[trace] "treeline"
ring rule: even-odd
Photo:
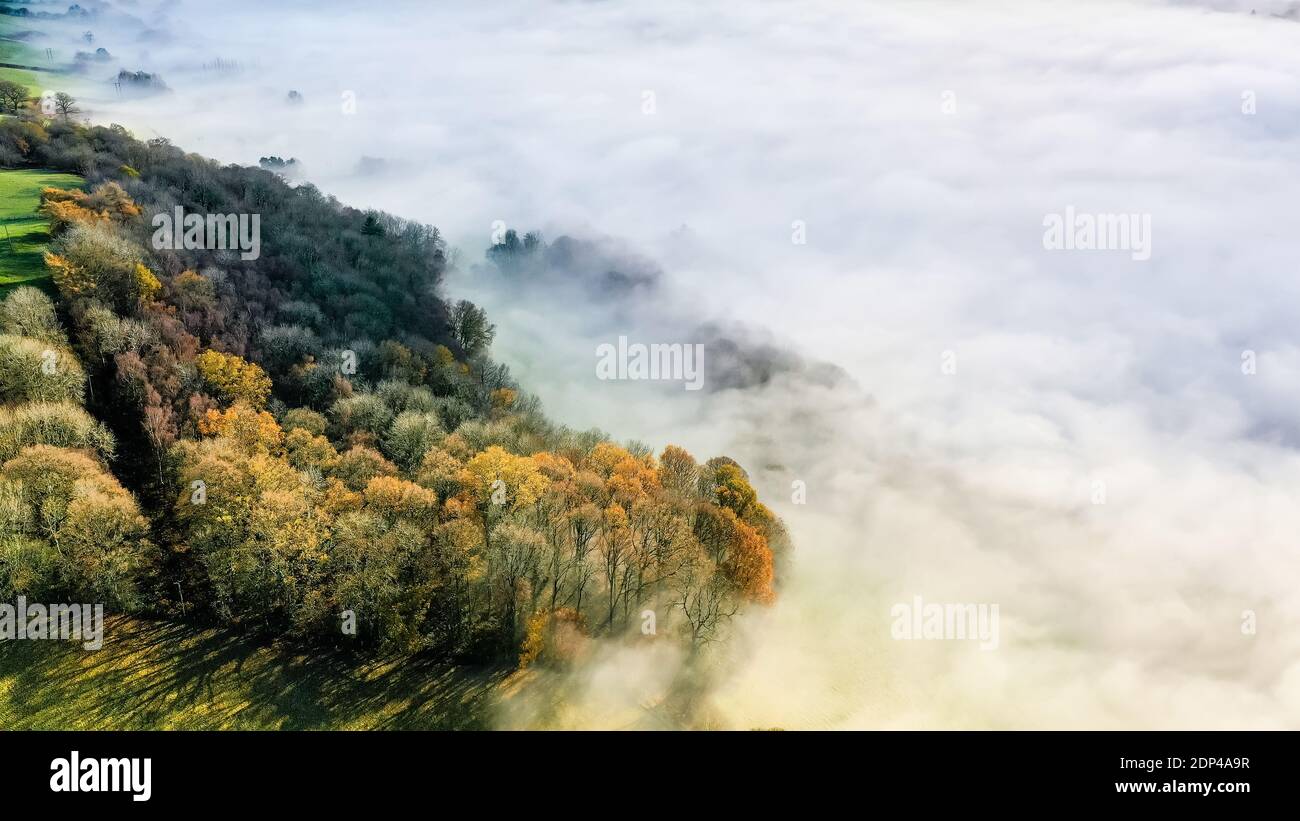
[[[636,631],[679,636],[696,645],[713,640],[740,606],[770,601],[787,539],[780,521],[759,501],[743,469],[725,456],[701,464],[682,449],[616,445],[599,433],[553,425],[488,351],[495,330],[479,307],[441,294],[446,248],[436,229],[376,212],[362,212],[261,169],[219,165],[157,139],[141,143],[120,126],[90,127],[21,115],[0,121],[0,165],[55,168],[84,175],[86,190],[45,190],[42,207],[55,236],[47,257],[55,300],[30,287],[13,290],[0,308],[0,594],[42,601],[88,600],[169,617],[204,617],[278,634],[406,652],[430,651],[476,657],[519,653],[523,661],[563,657],[588,636]],[[261,258],[245,262],[236,251],[155,249],[151,217],[177,208],[200,214],[260,214]]]

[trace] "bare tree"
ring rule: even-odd
[[[577,614],[581,615],[584,595],[587,587],[596,572],[589,558],[593,549],[593,542],[600,514],[598,509],[589,503],[582,506],[568,517],[572,532],[573,557],[571,564],[574,579],[573,586],[574,609]]]
[[[69,94],[65,92],[57,92],[54,98],[54,107],[57,113],[67,120],[72,115],[80,112],[76,105],[76,100]]]
[[[715,564],[700,551],[680,567],[674,586],[673,608],[680,608],[686,620],[693,651],[717,639],[720,627],[738,612],[739,605],[729,586],[718,572]]]
[[[619,515],[623,512],[618,508],[612,508],[616,513],[612,517],[608,511],[602,518],[597,549],[606,586],[607,602],[607,613],[606,626],[611,632],[614,627],[615,613],[619,598],[626,583],[626,566],[630,559],[632,540],[625,516]]]

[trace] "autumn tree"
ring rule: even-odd
[[[115,439],[106,426],[96,420],[79,405],[69,402],[30,402],[25,404],[0,407],[0,460],[7,460],[17,456],[26,446],[43,445],[87,451],[107,460],[114,455],[116,448]]]
[[[429,560],[428,533],[413,523],[403,520],[389,521],[369,509],[346,512],[334,523],[327,565],[329,606],[323,618],[332,621],[328,629],[338,631],[340,615],[346,612],[355,619],[357,640],[391,650],[414,652],[423,648],[424,615],[432,590],[433,574],[424,569]]]
[[[227,410],[209,409],[199,423],[199,432],[204,435],[224,438],[247,454],[280,454],[283,443],[283,431],[272,415],[266,411],[256,409],[241,399]]]
[[[693,456],[684,449],[673,445],[668,445],[661,454],[657,470],[661,485],[681,498],[688,499],[696,495],[699,483],[699,467]]]
[[[0,475],[0,586],[8,595],[27,594],[50,600],[95,601],[126,609],[140,607],[141,584],[156,567],[156,557],[148,535],[148,525],[130,494],[95,459],[78,450],[35,444],[2,464]]]
[[[510,522],[500,526],[496,534],[495,556],[490,565],[494,583],[500,587],[500,596],[504,605],[503,632],[512,647],[516,641],[521,597],[529,596],[531,606],[535,606],[538,590],[535,584],[524,584],[535,581],[544,548],[544,539],[535,529],[521,523]]]
[[[399,471],[396,466],[383,457],[381,453],[365,446],[353,446],[342,454],[332,468],[330,474],[344,483],[346,487],[356,491],[362,490],[375,478],[381,476],[397,476]]]
[[[172,298],[183,312],[209,310],[215,305],[216,297],[215,286],[211,280],[192,270],[184,270],[170,281],[169,287]]]
[[[411,470],[419,464],[427,452],[443,440],[445,433],[436,414],[431,412],[403,411],[393,421],[383,436],[383,450],[398,466],[405,470]]]
[[[615,444],[598,430],[577,431],[554,424],[489,351],[495,330],[482,308],[441,295],[447,248],[435,228],[345,207],[311,186],[291,186],[259,169],[209,163],[158,138],[139,142],[123,127],[51,123],[21,110],[0,120],[0,160],[79,173],[93,187],[44,190],[41,207],[54,235],[46,262],[56,289],[54,302],[33,288],[16,288],[0,304],[0,587],[12,591],[94,595],[122,609],[142,604],[169,615],[177,580],[191,608],[222,622],[342,643],[343,612],[355,614],[358,643],[387,652],[437,651],[545,664],[573,656],[591,633],[627,630],[635,608],[650,607],[696,648],[717,639],[739,608],[771,601],[789,536],[738,463],[722,456],[701,464],[682,448]],[[256,265],[217,259],[202,249],[150,249],[138,199],[153,208],[255,210],[272,226]],[[546,249],[540,237],[511,235],[489,257],[515,269]],[[80,403],[84,394],[122,441]],[[123,486],[137,489],[148,509],[142,512]]]
[[[161,288],[159,281],[144,264],[141,250],[129,240],[120,236],[109,226],[97,223],[75,223],[62,233],[45,254],[45,262],[60,293],[68,300],[86,297],[98,299],[113,307],[120,313],[130,313],[154,298]]]
[[[212,606],[222,618],[232,621],[251,621],[267,627],[292,621],[320,582],[328,536],[328,516],[319,509],[320,492],[301,482],[298,473],[284,460],[259,447],[250,448],[232,436],[220,436],[200,442],[182,441],[175,447],[181,488],[173,510],[188,545],[201,566],[214,596]]]
[[[553,612],[560,606],[562,592],[567,593],[573,571],[573,557],[569,541],[570,531],[568,515],[576,503],[574,479],[577,471],[571,461],[564,457],[547,452],[532,455],[539,469],[548,482],[547,490],[538,499],[536,525],[545,540],[546,550],[539,563],[539,586],[543,587],[547,600],[546,609]]]
[[[324,435],[313,435],[310,430],[300,427],[294,427],[285,434],[285,447],[288,461],[296,470],[312,472],[323,477],[336,471],[340,461],[340,456],[330,441]]]
[[[492,446],[472,457],[466,464],[461,480],[466,489],[482,528],[485,547],[491,553],[491,533],[494,526],[502,517],[526,508],[535,503],[545,489],[547,481],[532,458],[513,455],[498,446]]]
[[[259,365],[245,361],[242,357],[213,350],[206,350],[195,359],[194,364],[199,375],[210,388],[222,399],[229,402],[243,401],[254,407],[264,407],[272,388],[272,382]]]
[[[328,422],[324,415],[307,408],[293,408],[286,412],[281,422],[282,428],[287,432],[297,428],[303,429],[313,435],[320,436],[326,433]]]
[[[85,300],[78,303],[76,333],[78,348],[90,363],[104,365],[118,354],[130,352],[137,355],[148,346],[157,346],[161,340],[157,328],[141,320],[121,317],[105,304],[97,300]]]
[[[37,339],[0,334],[0,403],[19,403],[33,401],[81,403],[84,395],[85,375],[76,357],[68,350]]]
[[[703,503],[697,507],[694,532],[708,556],[717,566],[719,572],[739,597],[761,603],[769,602],[774,598],[772,556],[765,540],[755,529],[739,519],[731,509]]]
[[[497,446],[492,446],[470,458],[462,472],[461,481],[471,507],[468,512],[477,519],[481,527],[488,574],[492,578],[501,580],[505,602],[503,626],[512,636],[515,628],[517,585],[519,577],[536,562],[543,539],[533,531],[524,529],[522,523],[513,524],[500,540],[493,540],[494,531],[500,520],[531,508],[546,490],[547,482],[533,458],[514,455]]]
[[[746,515],[757,500],[757,494],[749,482],[748,476],[738,464],[726,457],[718,457],[707,462],[701,474],[701,480],[707,497],[715,503],[732,511],[738,516],[742,517]]]
[[[56,315],[54,304],[44,292],[29,286],[19,286],[10,291],[0,304],[0,333],[30,338],[60,347],[67,347],[68,339]]]
[[[62,189],[50,187],[42,189],[39,213],[50,222],[52,232],[58,234],[74,224],[88,225],[127,224],[141,215],[142,210],[119,184],[111,180],[98,184],[89,194],[81,189]]]
[[[331,421],[331,434],[337,438],[349,440],[354,443],[371,445],[378,444],[379,438],[385,434],[394,417],[391,407],[379,396],[373,393],[358,393],[353,395],[340,398],[330,407],[328,415]]]
[[[612,502],[602,513],[599,526],[598,550],[605,581],[607,597],[607,610],[606,629],[613,629],[616,606],[623,587],[626,583],[627,566],[631,551],[633,537],[630,530],[626,513],[622,507]]]
[[[572,557],[569,565],[572,575],[572,599],[575,612],[581,615],[585,594],[595,575],[596,569],[592,557],[595,552],[596,537],[603,520],[602,513],[599,507],[590,501],[585,501],[566,514],[566,521],[571,533],[571,541]]]

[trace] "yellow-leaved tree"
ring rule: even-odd
[[[195,359],[195,366],[205,383],[223,399],[232,403],[242,400],[257,409],[265,405],[272,388],[272,381],[259,365],[245,361],[242,357],[207,349]]]
[[[502,516],[532,506],[547,488],[548,481],[533,458],[511,454],[499,446],[493,445],[475,455],[466,463],[460,482],[466,488],[483,529],[485,549],[491,550],[491,530]]]

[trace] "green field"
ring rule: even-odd
[[[0,295],[19,283],[38,284],[48,276],[42,254],[49,242],[48,223],[35,212],[40,203],[40,191],[47,186],[64,188],[79,187],[82,183],[81,178],[75,175],[41,170],[0,170]]]
[[[110,616],[105,619],[103,648],[85,652],[76,641],[0,641],[0,729],[486,729],[489,713],[509,670],[466,668],[406,658],[399,663],[357,662],[337,653],[256,640],[229,630],[202,629],[178,624]]]
[[[6,63],[32,66],[44,64],[44,57],[33,48],[22,43],[8,40],[0,40],[0,63]],[[7,80],[20,83],[28,87],[34,97],[40,94],[44,84],[39,78],[37,72],[7,67],[0,67],[0,80]]]

